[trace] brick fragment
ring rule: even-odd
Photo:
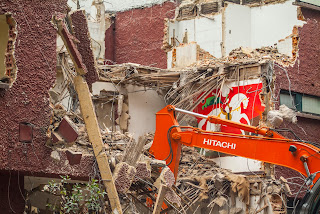
[[[61,121],[57,130],[57,131],[62,138],[68,143],[75,142],[78,136],[78,130],[76,126],[68,116],[64,116],[63,120]]]
[[[80,152],[76,152],[68,150],[66,151],[66,155],[70,165],[73,165],[80,164],[82,156],[82,153]]]

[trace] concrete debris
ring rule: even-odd
[[[151,168],[150,161],[142,161],[138,162],[138,163],[136,167],[136,174],[134,179],[136,180],[134,181],[138,181],[140,179],[144,180],[145,179],[149,180],[151,177]]]
[[[60,155],[58,151],[52,151],[50,156],[52,156],[50,157],[57,161],[60,161]]]
[[[283,115],[284,120],[289,121],[287,122],[291,122],[295,124],[297,123],[297,121],[296,112],[293,110],[289,108],[285,105],[281,105],[279,108],[279,112]]]
[[[281,194],[285,192],[287,187],[285,182],[280,182],[280,181],[257,176],[247,176],[234,174],[227,170],[220,168],[209,158],[202,156],[193,148],[186,147],[182,147],[182,158],[180,162],[178,179],[176,185],[182,193],[192,201],[191,206],[198,203],[208,202],[208,207],[212,208],[216,205],[223,208],[226,203],[231,203],[233,209],[231,213],[239,213],[243,209],[234,207],[236,205],[232,203],[233,194],[246,204],[249,205],[250,196],[255,195],[260,195],[266,192],[271,196]],[[277,201],[277,207],[285,206],[282,202],[280,205]],[[230,200],[226,199],[225,195],[230,196]],[[274,202],[270,201],[271,205]]]
[[[179,79],[180,73],[178,72],[173,72],[169,70],[156,68],[147,66],[143,66],[138,64],[126,63],[127,64],[115,65],[99,65],[99,78],[101,81],[112,82],[116,84],[120,83],[123,85],[128,84],[132,84],[142,86],[152,87],[156,87],[160,86],[159,83],[161,84],[161,87],[165,87],[170,88],[174,82],[175,82]]]
[[[280,126],[284,120],[288,122],[290,122],[296,124],[297,122],[296,112],[285,105],[281,105],[279,108],[279,110],[273,110],[269,111],[267,117],[267,121],[269,122],[270,126],[277,128],[280,127]]]
[[[68,143],[75,142],[78,137],[78,132],[77,127],[68,116],[64,116],[64,117],[60,123],[57,129],[57,133],[64,138],[64,140]]]
[[[221,196],[220,196],[216,198],[212,201],[220,207],[222,207],[227,203],[227,199],[225,197]]]
[[[136,169],[128,164],[124,162],[120,162],[122,163],[117,164],[113,174],[113,177],[115,182],[116,188],[119,193],[124,193],[128,191],[131,185],[133,180],[136,173]]]
[[[107,154],[116,190],[123,200],[122,206],[132,206],[133,200],[138,203],[143,204],[150,202],[149,207],[153,206],[156,200],[156,194],[163,185],[166,190],[164,194],[164,204],[180,212],[188,213],[200,204],[205,204],[208,209],[219,209],[219,213],[239,213],[244,210],[236,206],[236,198],[249,207],[250,196],[266,195],[260,200],[268,200],[265,205],[270,203],[274,210],[279,210],[284,206],[276,196],[290,192],[286,180],[278,181],[261,176],[247,176],[235,174],[228,170],[220,168],[212,159],[200,155],[196,149],[182,146],[181,157],[178,176],[176,181],[172,172],[166,165],[165,161],[155,160],[149,152],[154,135],[150,133],[136,141],[128,130],[130,117],[128,95],[122,92],[119,88],[128,85],[135,85],[153,89],[164,96],[166,102],[187,110],[192,110],[210,93],[209,89],[222,87],[227,80],[234,80],[243,81],[254,78],[260,78],[266,82],[271,82],[273,75],[273,64],[277,63],[284,66],[292,65],[293,59],[278,53],[277,48],[267,47],[258,49],[240,48],[234,50],[226,57],[218,59],[203,50],[196,44],[191,44],[197,51],[196,62],[182,69],[174,68],[170,70],[156,68],[129,63],[118,65],[98,65],[99,81],[110,84],[108,89],[103,89],[94,92],[92,97],[104,146],[100,153]],[[63,101],[63,93],[54,89],[50,92],[53,113],[48,131],[48,144],[54,151],[50,154],[53,159],[60,161],[60,155],[65,153],[70,165],[79,164],[83,155],[93,155],[93,149],[88,137],[85,125],[79,109],[78,99],[73,86],[73,79],[67,79],[73,68],[69,65],[70,57],[66,51],[60,50],[58,57],[60,58],[62,78],[66,80],[61,84],[66,90],[72,101],[67,103]],[[207,16],[218,11],[221,6],[219,1],[204,1],[184,5],[180,7],[179,15],[181,19],[196,16],[200,14]],[[294,117],[288,109],[281,107],[279,111],[270,113],[277,124],[284,120],[294,121]],[[184,38],[185,43],[178,47],[171,47],[164,43],[164,48],[168,51],[173,48],[179,49],[189,45],[187,34]],[[178,115],[179,120],[183,119],[186,124],[196,126],[197,122],[194,118],[183,118]],[[256,209],[265,209],[264,204]],[[60,31],[64,30],[62,25]],[[72,39],[68,34],[68,39]],[[229,207],[228,212],[225,207]]]
[[[250,185],[249,182],[244,176],[240,175],[228,174],[227,177],[227,179],[231,181],[232,183],[231,187],[233,192],[238,193],[239,198],[243,201],[248,205],[249,205],[250,195],[249,196],[250,188],[249,190]]]

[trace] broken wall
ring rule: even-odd
[[[282,89],[294,92],[297,92],[309,95],[320,97],[320,69],[319,65],[320,45],[319,37],[320,35],[320,16],[319,11],[303,8],[301,8],[302,14],[306,23],[302,27],[298,28],[299,43],[298,48],[298,57],[295,64],[292,66],[281,68],[275,66],[276,78],[275,82],[276,84],[276,88],[275,95],[277,103],[279,103],[280,97],[280,90]],[[282,124],[282,128],[288,128],[293,130],[301,139],[313,142],[319,143],[320,136],[319,132],[320,126],[320,116],[318,115],[305,114],[297,113],[298,121],[298,125],[286,123]],[[276,166],[276,172],[277,176],[292,177],[300,176],[296,172],[290,169],[278,166]],[[297,185],[292,185],[291,187],[293,192],[297,192],[301,186]],[[297,179],[292,182],[301,183]],[[291,138],[295,137],[289,134],[287,136]]]
[[[94,49],[92,48],[91,41],[87,19],[84,13],[84,11],[80,10],[79,10],[72,13],[71,16],[73,27],[74,35],[77,39],[81,41],[77,45],[78,50],[82,57],[83,62],[85,65],[88,72],[85,76],[86,77],[86,81],[88,85],[90,89],[93,83],[98,80],[98,74],[96,70],[96,66],[94,56],[92,52]]]
[[[166,54],[161,49],[164,33],[164,18],[173,18],[176,5],[171,2],[164,2],[166,3],[152,6],[154,7],[139,8],[117,13],[115,20],[114,36],[115,36],[113,45],[114,53],[110,53],[111,49],[106,49],[106,56],[114,56],[113,61],[118,64],[129,62],[161,68],[166,68]],[[106,39],[106,43],[110,42]]]
[[[1,159],[0,168],[5,169],[12,169],[24,171],[31,171],[43,169],[49,164],[45,161],[51,152],[43,146],[46,140],[45,131],[49,124],[51,111],[49,104],[49,88],[54,84],[56,72],[56,31],[51,23],[51,19],[55,12],[66,12],[66,1],[60,1],[35,1],[31,2],[21,1],[1,1],[0,6],[0,14],[11,13],[17,24],[17,44],[15,50],[16,64],[19,71],[16,81],[11,88],[0,92],[1,99],[0,100],[1,130]],[[30,123],[33,127],[33,138],[31,144],[22,144],[19,140],[19,123]]]
[[[202,15],[200,11],[198,16],[188,16],[184,19],[177,19],[168,21],[167,40],[169,46],[178,46],[183,43],[195,42],[204,50],[208,52],[213,56],[219,58],[228,55],[232,50],[241,46],[255,49],[266,46],[281,46],[280,53],[289,54],[290,57],[293,47],[292,42],[283,44],[283,39],[291,39],[293,35],[294,26],[302,26],[304,22],[298,19],[298,10],[296,6],[292,5],[293,0],[288,0],[283,3],[278,3],[263,5],[256,7],[248,5],[242,5],[225,2],[224,7],[219,8],[218,12],[214,12],[208,16]],[[172,67],[173,54],[169,47],[168,52],[168,68]],[[182,11],[183,5],[179,7]]]
[[[34,1],[30,2],[22,1],[0,1],[0,14],[5,14],[10,13],[17,24],[17,40],[15,50],[16,64],[18,71],[17,78],[11,88],[7,89],[1,89],[0,95],[1,137],[0,145],[1,149],[0,154],[0,169],[7,170],[20,171],[21,175],[31,174],[41,176],[50,174],[51,175],[68,174],[72,176],[83,178],[87,177],[93,163],[92,155],[88,154],[84,154],[79,164],[75,165],[71,165],[67,157],[65,150],[52,155],[52,149],[46,146],[48,128],[52,121],[53,110],[51,107],[49,97],[49,90],[54,86],[56,78],[57,55],[56,48],[57,31],[52,23],[52,18],[57,12],[66,13],[67,9],[66,1],[60,0],[58,1]],[[88,35],[86,31],[81,33],[77,34],[82,46],[78,49],[86,51],[90,50],[90,39],[85,40],[82,36],[83,34]],[[88,30],[83,25],[87,23],[80,16],[79,23],[83,31]],[[93,56],[85,53],[86,63],[93,63]],[[95,81],[92,68],[88,75],[88,82]],[[90,70],[95,64],[86,64]],[[76,25],[78,20],[74,20],[74,25]]]

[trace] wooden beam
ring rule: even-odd
[[[91,142],[103,182],[106,189],[113,213],[117,213],[122,214],[122,210],[117,192],[113,179],[111,170],[109,166],[108,158],[105,152],[105,147],[101,137],[100,131],[96,117],[88,86],[84,80],[82,76],[74,76],[74,82],[75,88],[77,92],[81,111],[83,119],[84,120],[90,143]]]
[[[87,74],[86,68],[82,61],[82,57],[73,41],[75,38],[68,31],[63,21],[65,14],[59,14],[61,15],[56,15],[55,19],[58,32],[62,39],[70,55],[78,75],[73,78],[74,84],[78,97],[81,111],[87,132],[89,140],[92,145],[94,153],[99,169],[104,186],[105,186],[110,203],[113,214],[114,213],[122,214],[121,204],[119,198],[114,182],[111,170],[109,164],[108,157],[105,151],[105,146],[102,139],[91,97],[89,89],[87,83],[81,75]]]
[[[162,184],[159,189],[159,190],[156,202],[154,206],[153,214],[160,214],[161,210],[164,200],[166,193],[168,189],[167,186],[166,186]]]

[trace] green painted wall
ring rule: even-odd
[[[320,6],[320,1],[318,0],[300,0],[300,2],[303,2],[311,4],[318,6]]]
[[[5,72],[5,56],[7,45],[8,39],[8,35],[9,27],[6,21],[6,15],[0,15],[0,78],[2,78],[4,76]]]

